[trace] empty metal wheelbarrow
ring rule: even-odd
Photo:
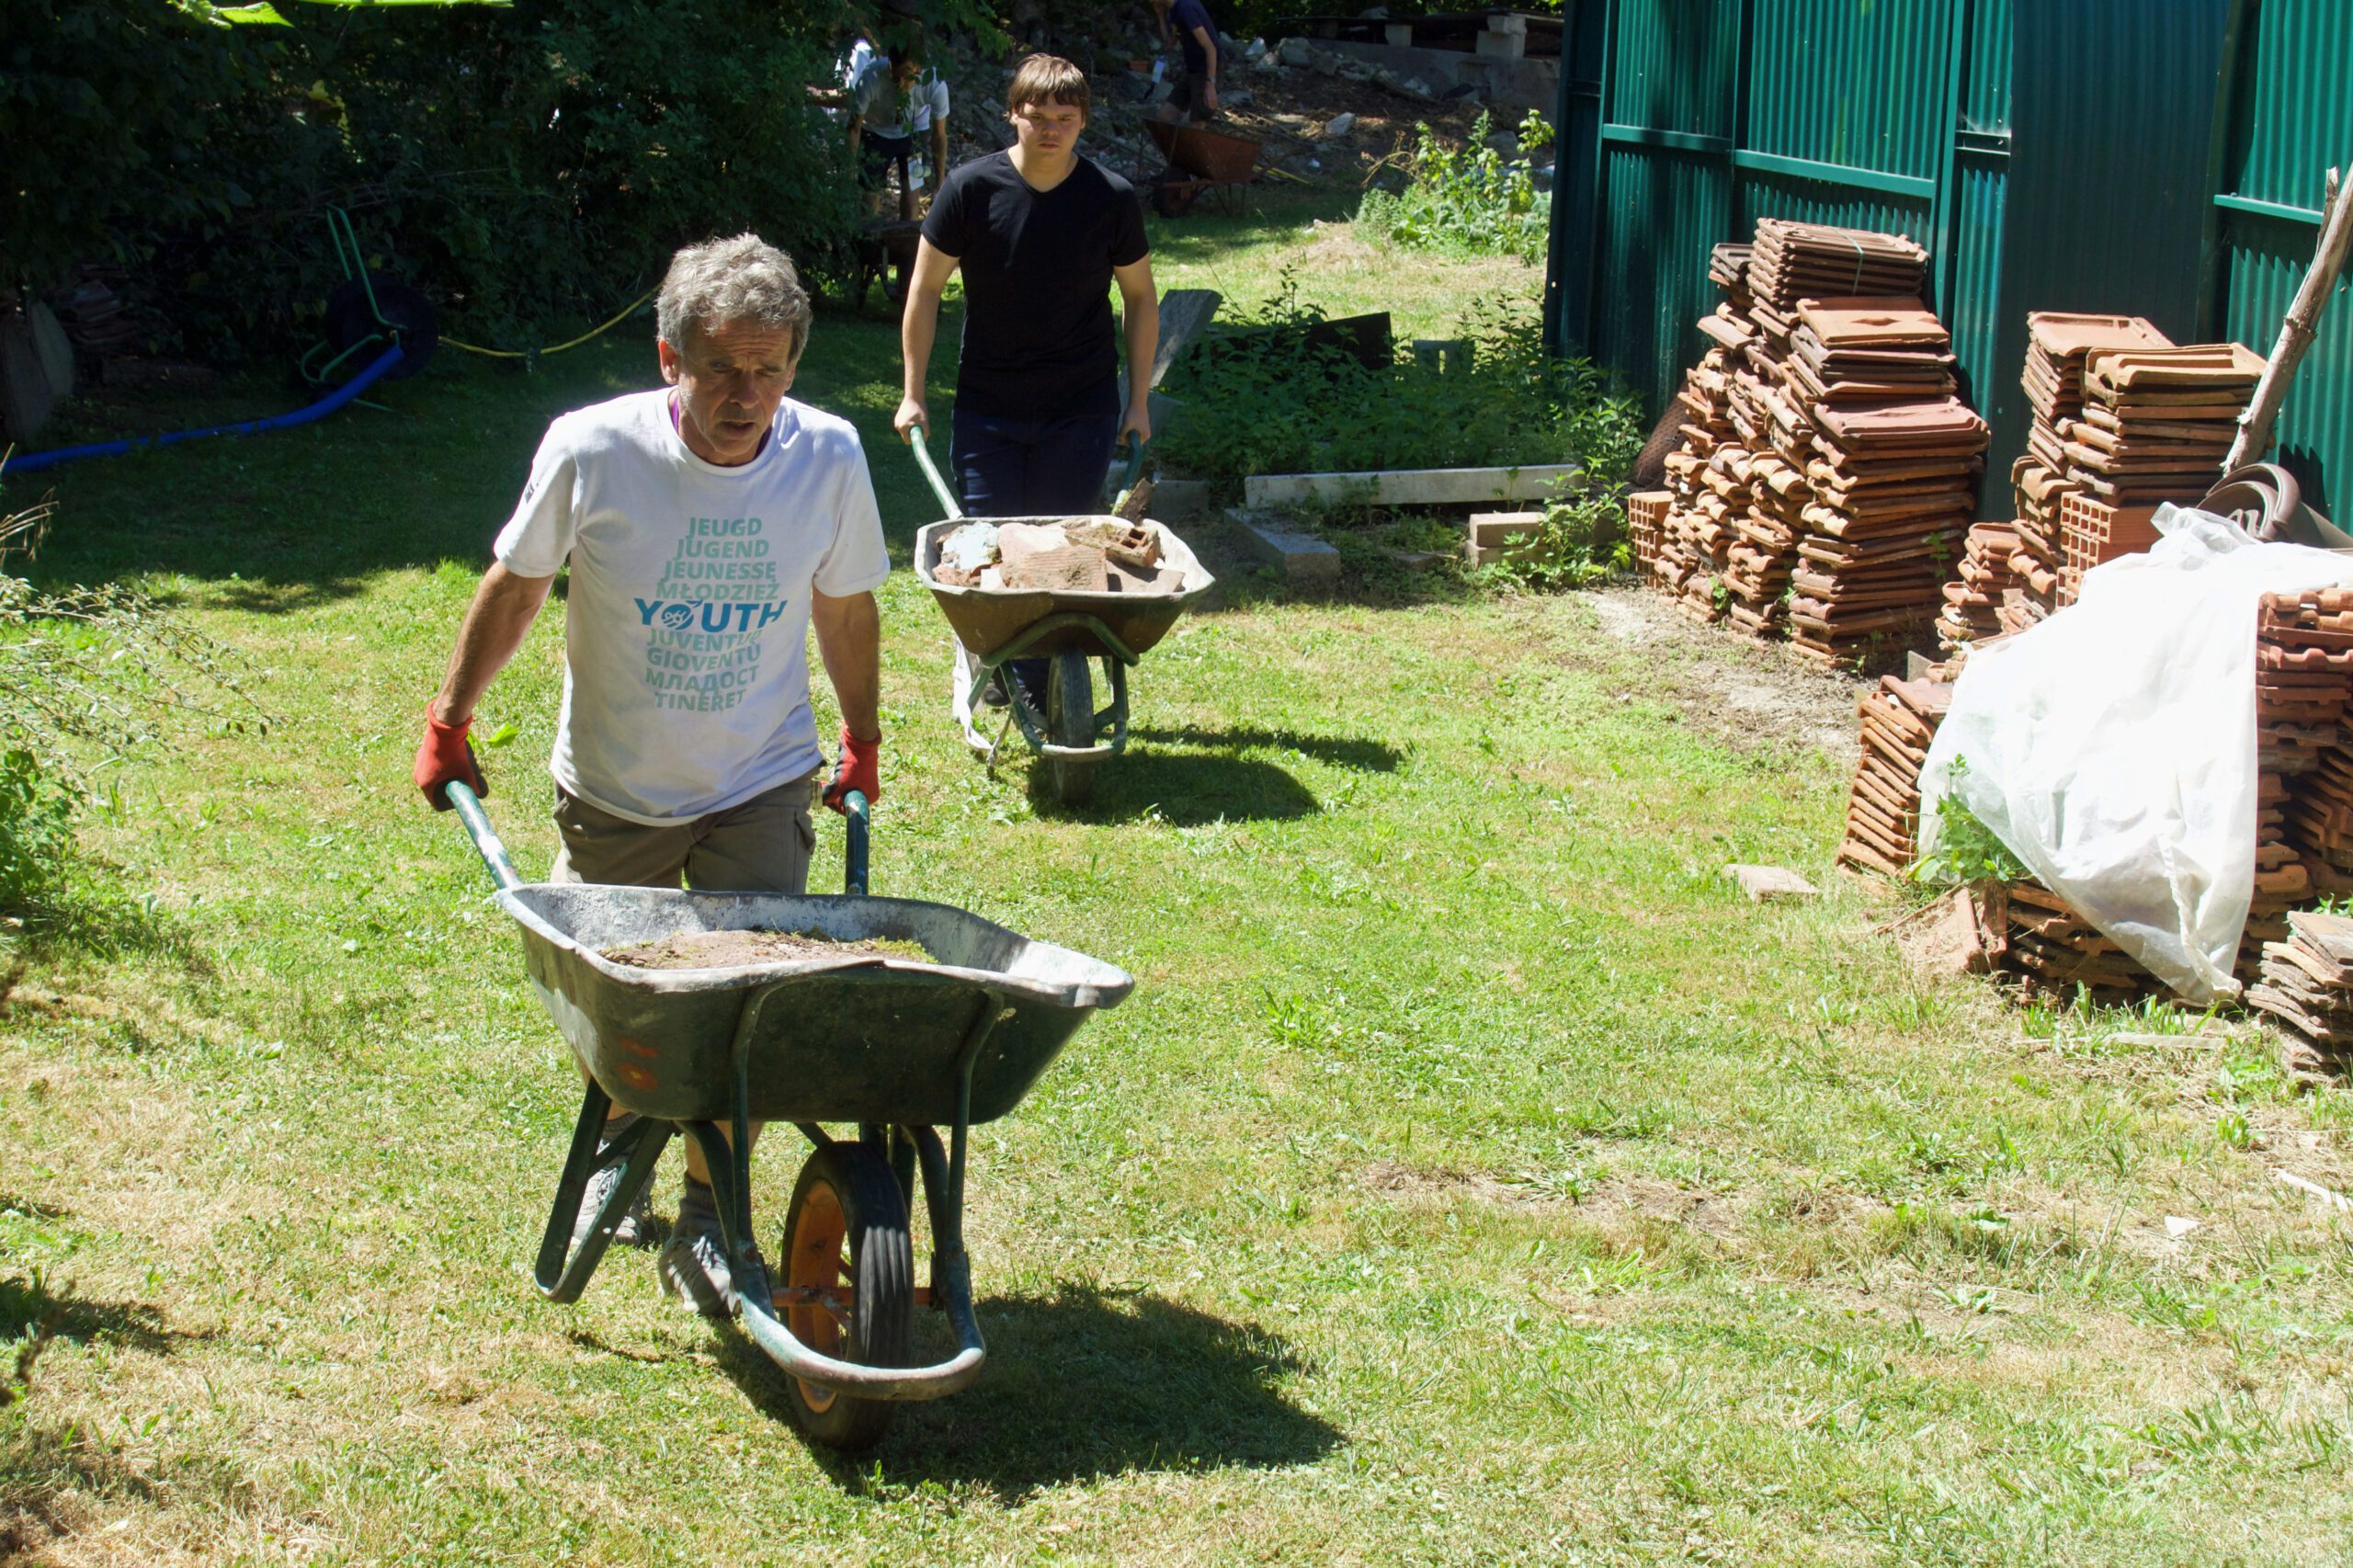
[[[726,1247],[740,1280],[751,1234],[748,1152],[752,1121],[794,1122],[813,1146],[793,1189],[768,1298],[741,1301],[742,1328],[791,1379],[795,1412],[811,1437],[832,1447],[865,1447],[883,1434],[897,1402],[943,1397],[971,1385],[984,1358],[961,1228],[970,1128],[1011,1111],[1095,1008],[1116,1006],[1134,983],[1126,972],[1069,949],[1030,940],[960,908],[866,895],[867,801],[851,792],[845,895],[796,896],[523,882],[473,792],[454,783],[448,791],[521,933],[529,979],[591,1078],[540,1247],[535,1283],[553,1301],[577,1300],[673,1134],[693,1138],[710,1167]],[[682,932],[746,929],[816,932],[840,941],[877,937],[918,942],[938,962],[857,954],[706,970],[649,970],[614,962],[602,950]],[[572,1247],[574,1224],[612,1105],[640,1117],[615,1142],[629,1163],[584,1242]],[[910,1365],[913,1309],[943,1311],[959,1344],[952,1357],[931,1366]],[[929,1286],[916,1287],[908,1218],[918,1173],[933,1245]],[[855,1124],[856,1133],[834,1137],[824,1122]]]

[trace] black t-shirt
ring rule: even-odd
[[[1063,182],[1040,194],[1023,180],[1007,152],[971,160],[949,173],[922,226],[925,239],[961,263],[967,301],[957,387],[958,406],[990,416],[1051,418],[1117,410],[1117,355],[1109,295],[1114,267],[1127,266],[1149,255],[1141,206],[1130,183],[1081,154]]]
[[[1169,15],[1171,31],[1176,35],[1182,51],[1186,71],[1194,77],[1207,74],[1208,52],[1196,36],[1195,28],[1207,31],[1214,40],[1217,28],[1201,0],[1174,0]]]

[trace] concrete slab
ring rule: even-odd
[[[1210,515],[1211,485],[1207,481],[1164,478],[1159,481],[1149,514],[1155,520],[1174,526],[1201,522]]]
[[[1235,508],[1226,514],[1245,546],[1255,557],[1279,567],[1286,583],[1294,586],[1323,587],[1338,584],[1342,558],[1335,548],[1317,538],[1296,530],[1279,516]]]
[[[1582,471],[1574,464],[1536,464],[1515,467],[1407,470],[1255,476],[1245,478],[1245,503],[1252,507],[1271,507],[1313,501],[1340,504],[1380,502],[1400,505],[1474,505],[1486,502],[1545,499],[1579,477]]]

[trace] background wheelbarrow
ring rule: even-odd
[[[743,1298],[741,1327],[792,1380],[792,1403],[805,1431],[829,1447],[863,1447],[881,1437],[899,1402],[943,1397],[970,1386],[985,1359],[961,1228],[970,1128],[1011,1111],[1094,1008],[1116,1006],[1134,983],[1125,971],[942,904],[866,896],[866,800],[851,792],[845,896],[728,894],[594,885],[524,884],[472,790],[452,783],[448,793],[521,932],[529,981],[591,1077],[538,1254],[535,1283],[553,1301],[577,1300],[673,1134],[693,1138],[706,1161],[736,1279],[751,1239],[748,1123],[794,1122],[813,1145],[790,1200],[767,1299]],[[918,941],[938,963],[855,954],[718,970],[647,970],[612,962],[600,949],[682,932],[756,928]],[[640,1115],[616,1142],[627,1167],[578,1247],[570,1239],[611,1105]],[[911,1319],[917,1304],[944,1312],[959,1347],[934,1366],[911,1366]],[[933,1248],[929,1285],[916,1286],[908,1217],[919,1173]],[[824,1122],[855,1123],[856,1133],[835,1138]]]
[[[1166,635],[1181,614],[1215,582],[1181,539],[1155,520],[1138,523],[1159,537],[1162,568],[1179,573],[1179,592],[1154,595],[985,588],[941,584],[935,575],[944,541],[967,518],[930,458],[919,426],[910,446],[947,517],[918,530],[914,553],[916,575],[933,593],[955,636],[956,660],[951,676],[951,709],[969,745],[994,766],[1006,729],[994,741],[982,735],[974,722],[983,688],[1006,663],[1017,658],[1050,659],[1044,712],[1039,714],[1006,674],[1007,722],[1045,762],[1055,799],[1067,805],[1082,805],[1091,791],[1096,766],[1125,749],[1128,723],[1127,669]],[[1100,660],[1110,699],[1108,709],[1096,710],[1091,661]],[[986,518],[994,524],[1063,522],[1071,518],[1033,517]],[[1131,449],[1126,483],[1131,486],[1143,460],[1141,447]],[[1099,520],[1125,523],[1105,513]]]

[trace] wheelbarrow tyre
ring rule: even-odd
[[[1066,649],[1055,653],[1048,675],[1047,738],[1056,745],[1086,747],[1096,744],[1096,722],[1090,659],[1083,650]],[[1096,764],[1094,760],[1051,756],[1046,759],[1049,781],[1056,800],[1065,806],[1084,806],[1091,792]]]
[[[915,1271],[906,1202],[888,1160],[876,1150],[859,1143],[838,1142],[814,1151],[800,1172],[788,1211],[781,1251],[787,1286],[831,1288],[848,1283],[853,1296],[847,1326],[821,1303],[786,1303],[785,1324],[801,1342],[836,1358],[876,1367],[908,1366],[915,1293]],[[794,1379],[790,1392],[797,1417],[812,1438],[832,1449],[851,1449],[868,1448],[883,1437],[896,1408],[892,1401],[856,1398]]]

